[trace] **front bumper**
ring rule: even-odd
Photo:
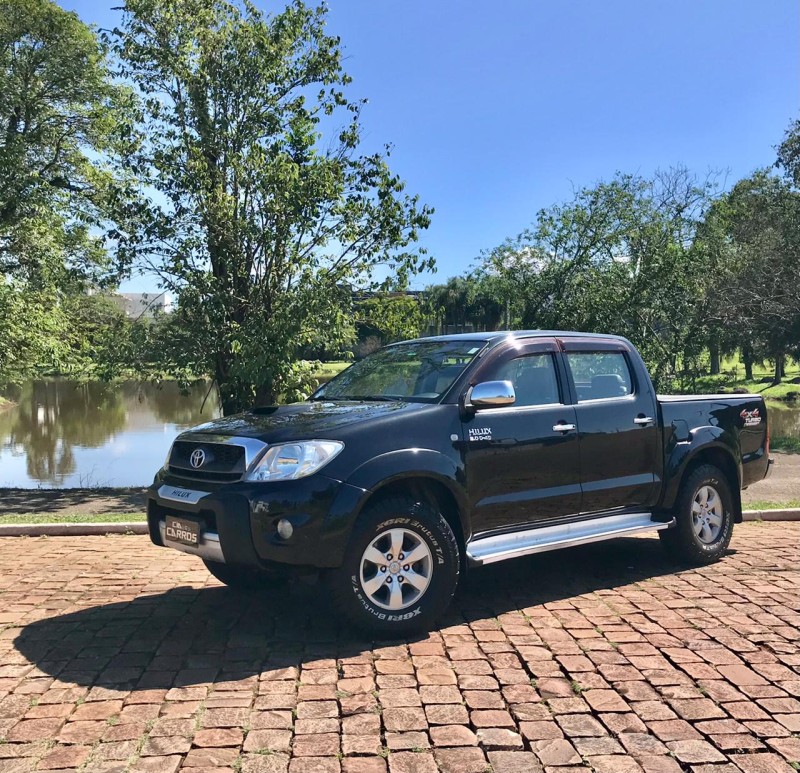
[[[361,489],[319,474],[295,481],[264,483],[238,482],[215,487],[176,477],[161,471],[148,491],[148,523],[151,540],[157,545],[174,548],[208,560],[258,568],[267,568],[279,564],[298,567],[327,568],[340,566],[352,524],[365,491]],[[200,522],[200,539],[197,546],[183,545],[165,540],[165,519],[167,515],[190,517]],[[277,532],[277,523],[286,518],[294,527],[290,539],[282,539]]]

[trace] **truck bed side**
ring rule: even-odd
[[[746,394],[742,395],[701,395],[657,396],[662,421],[665,462],[665,484],[660,506],[668,509],[674,501],[684,472],[688,466],[696,462],[707,462],[720,466],[734,478],[731,482],[738,502],[738,491],[764,478],[767,473],[769,461],[768,455],[767,410],[763,399],[760,395]]]

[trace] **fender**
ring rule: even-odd
[[[348,485],[364,492],[353,515],[357,516],[368,498],[377,490],[386,485],[406,479],[425,478],[433,480],[443,485],[453,496],[458,506],[462,529],[466,539],[469,535],[468,502],[464,486],[464,470],[460,462],[441,452],[429,449],[401,449],[377,456],[358,467],[346,481]]]
[[[730,482],[735,501],[740,501],[740,484],[742,477],[742,468],[735,436],[719,427],[706,425],[692,430],[688,439],[677,439],[673,436],[667,444],[664,474],[665,483],[659,508],[669,509],[673,506],[687,467],[703,452],[711,451],[724,454],[727,462],[736,473],[736,480]]]

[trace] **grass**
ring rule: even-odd
[[[332,377],[351,365],[351,362],[341,361],[337,361],[335,362],[330,362],[322,363],[320,368],[315,372],[315,376],[325,376]]]
[[[800,508],[800,500],[795,499],[779,502],[757,500],[744,505],[744,509],[749,510],[770,510],[796,508]]]
[[[796,378],[800,378],[800,364],[787,359],[786,366],[786,374],[782,383],[775,386],[771,386],[771,380],[774,375],[774,368],[767,363],[754,363],[753,368],[753,380],[744,379],[744,366],[738,356],[727,358],[721,363],[722,374],[729,376],[729,381],[725,386],[744,388],[751,392],[760,394],[766,398],[777,399],[786,399],[790,393],[797,393],[800,397],[800,384],[790,382]],[[770,382],[764,383],[760,380],[769,378]]]
[[[776,451],[780,451],[788,453],[800,454],[800,438],[786,437],[774,437],[770,439],[770,449]]]
[[[39,513],[22,513],[0,516],[0,525],[19,524],[28,525],[50,523],[108,523],[131,522],[144,522],[147,515],[143,512],[116,514],[85,514],[74,512],[68,513],[43,514]]]

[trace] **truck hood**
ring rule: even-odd
[[[204,434],[255,438],[269,444],[296,440],[318,438],[337,439],[340,430],[365,422],[418,410],[428,405],[414,402],[329,401],[315,401],[254,409],[248,412],[218,419],[192,428],[187,432]]]

